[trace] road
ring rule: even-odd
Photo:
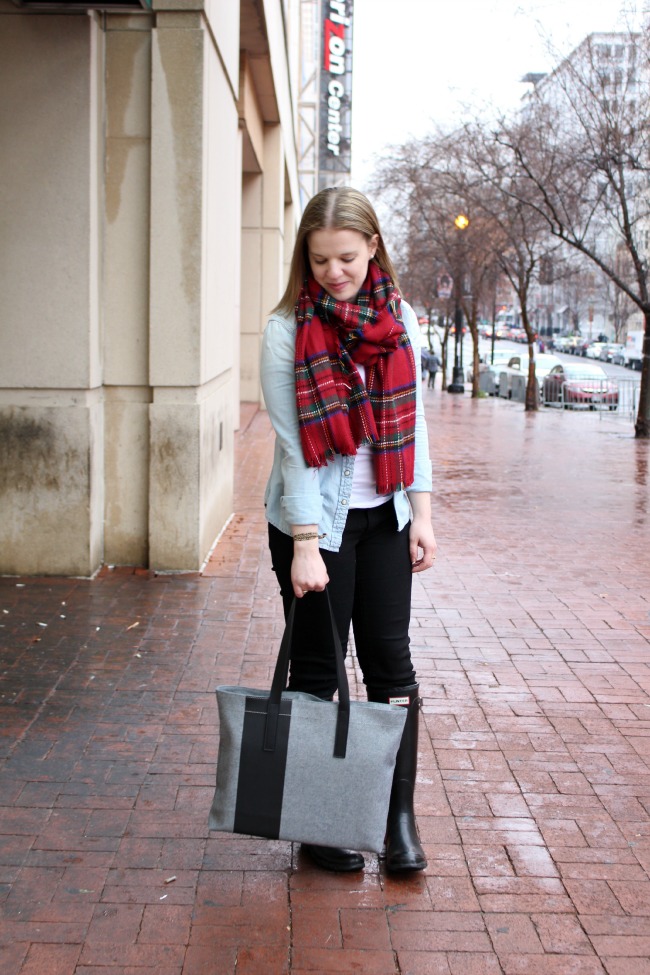
[[[588,358],[577,357],[570,354],[547,350],[552,354],[557,356],[561,361],[572,362],[594,363],[602,367],[606,373],[614,379],[620,380],[625,379],[640,382],[640,373],[622,366],[616,365],[599,360],[595,360]],[[495,344],[495,349],[512,349],[512,355],[527,355],[527,345],[520,343],[516,343],[509,340],[498,340]],[[471,337],[466,336],[463,348],[463,359],[466,370],[472,359],[472,352]],[[489,340],[479,339],[479,348],[481,356],[489,357],[491,345]]]

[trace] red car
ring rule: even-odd
[[[542,389],[542,400],[545,405],[556,405],[566,408],[605,409],[616,410],[618,406],[619,392],[617,383],[609,379],[605,371],[599,365],[583,363],[564,363],[554,367],[544,379]]]

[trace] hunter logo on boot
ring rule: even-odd
[[[407,708],[410,704],[410,699],[408,695],[407,696],[391,697],[388,698],[388,703],[392,705],[407,706]]]

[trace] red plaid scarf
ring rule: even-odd
[[[390,278],[371,260],[366,280],[354,303],[336,301],[309,276],[302,289],[296,305],[297,332],[295,361],[297,406],[302,448],[306,463],[312,467],[323,467],[335,454],[355,455],[360,444],[372,443],[378,495],[410,487],[414,478],[416,379],[413,350],[402,321],[399,295]],[[364,364],[366,370],[365,386],[354,363]]]

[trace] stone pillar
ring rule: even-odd
[[[235,341],[239,328],[239,258],[241,243],[241,142],[232,82],[200,12],[159,12],[153,38],[152,75],[150,327],[150,381],[153,391],[150,419],[149,563],[155,569],[198,570],[211,544],[232,510],[233,432],[236,408]]]
[[[262,253],[262,219],[263,175],[244,173],[242,193],[242,256],[240,357],[241,361],[241,396],[244,401],[259,402],[261,395],[259,372],[260,341],[266,312],[271,309],[264,309],[262,303],[262,274],[263,270]]]
[[[0,320],[3,338],[0,359],[0,572],[91,575],[102,561],[104,493],[103,406],[101,392],[102,358],[100,296],[102,182],[101,178],[103,42],[96,18],[88,16],[24,16],[11,5],[0,10],[0,175],[2,198],[3,245],[0,251]]]
[[[268,316],[283,291],[286,278],[285,251],[284,158],[280,126],[267,124],[263,129],[262,173],[258,174],[245,174],[243,182],[243,207],[241,366],[242,385],[241,394],[243,400],[258,402],[262,400],[259,370],[261,337]]]
[[[285,213],[285,161],[281,128],[279,124],[265,126],[264,139],[264,176],[262,202],[262,310],[265,318],[284,290],[285,276],[284,223]]]
[[[106,501],[105,510],[105,559],[108,563],[147,565],[149,525],[149,406],[152,398],[149,383],[149,277],[151,98],[151,17],[114,15],[106,18],[106,88],[104,299],[105,317],[105,365],[104,369]]]

